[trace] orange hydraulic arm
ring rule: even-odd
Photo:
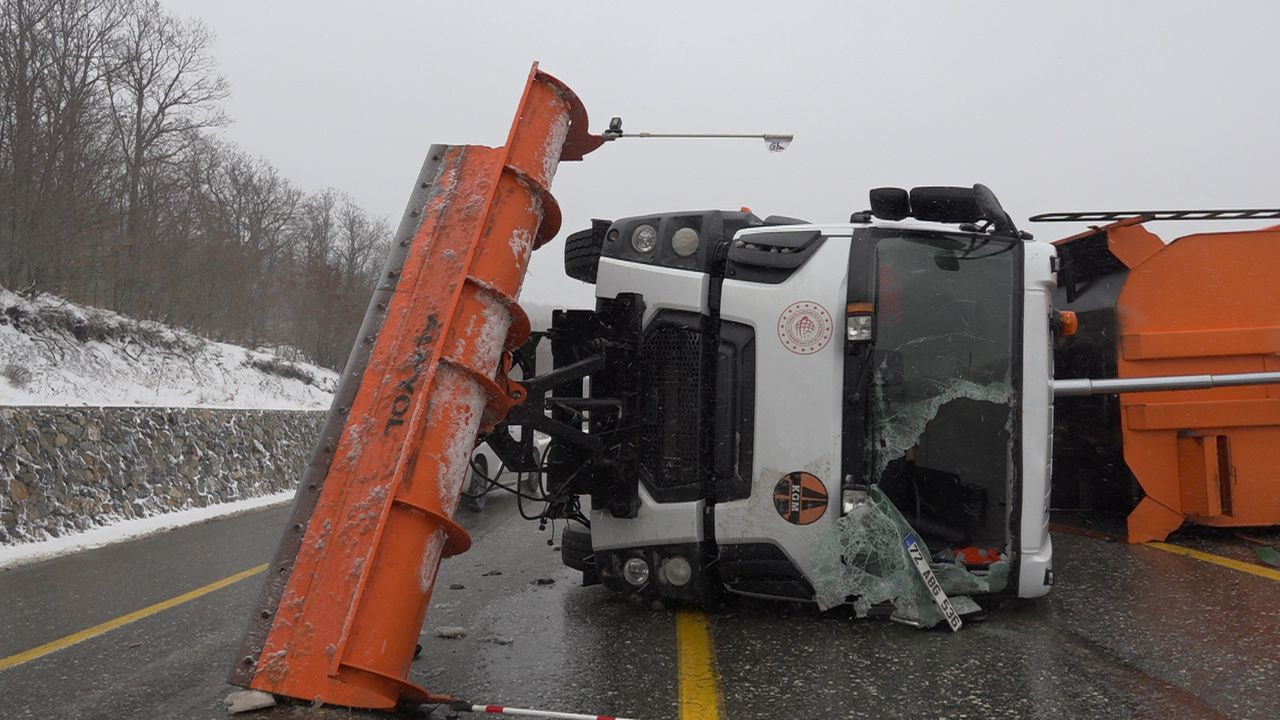
[[[453,519],[477,434],[501,419],[521,395],[519,386],[505,380],[503,352],[521,344],[530,331],[527,318],[516,302],[531,252],[558,232],[561,214],[548,189],[560,160],[578,160],[604,141],[587,133],[587,113],[566,85],[539,70],[534,63],[505,146],[432,146],[413,192],[384,275],[376,291],[324,429],[299,487],[292,515],[230,677],[231,683],[304,700],[364,708],[392,708],[401,700],[423,701],[433,697],[406,679],[441,559],[468,549],[470,539]]]

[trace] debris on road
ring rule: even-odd
[[[442,626],[435,629],[435,636],[447,639],[458,639],[466,636],[467,632],[465,628],[457,626]]]
[[[1254,549],[1258,558],[1270,566],[1280,568],[1280,552],[1275,547],[1267,546],[1256,546]]]
[[[872,606],[884,603],[892,604],[894,619],[921,628],[931,627],[947,619],[953,629],[959,628],[957,612],[947,613],[935,604],[935,596],[965,595],[1002,589],[1007,583],[1010,562],[1006,558],[990,564],[981,574],[969,571],[962,563],[924,563],[931,555],[912,527],[878,487],[872,485],[867,495],[836,523],[837,533],[823,538],[816,551],[822,559],[815,587],[817,604],[823,610],[843,604],[854,596],[853,606],[857,617],[869,616]],[[937,592],[933,592],[908,547],[913,544],[930,575],[936,576]]]
[[[223,700],[228,712],[233,715],[274,707],[276,703],[275,699],[270,693],[254,690],[241,690],[232,692]]]
[[[454,711],[541,718],[561,720],[629,720],[625,718],[609,715],[586,714],[522,708],[517,708],[491,704],[487,705],[474,704],[463,701],[454,701],[449,708]]]
[[[531,584],[542,586],[549,586],[555,584],[555,580],[552,578],[536,578]]]
[[[1238,538],[1252,546],[1255,554],[1260,561],[1270,566],[1280,568],[1280,550],[1270,544],[1266,541],[1251,537],[1240,533],[1235,533]]]

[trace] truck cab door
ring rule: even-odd
[[[816,533],[830,530],[839,513],[841,454],[841,429],[846,281],[850,243],[849,235],[829,235],[814,227],[768,228],[740,233],[730,246],[724,277],[718,294],[723,390],[717,405],[725,409],[719,435],[713,522],[721,583],[733,591],[751,594],[810,599],[813,591],[803,577],[811,560],[807,552]],[[730,384],[751,389],[748,397],[731,398]]]

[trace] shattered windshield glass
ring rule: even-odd
[[[966,240],[904,235],[881,240],[877,246],[878,281],[874,360],[869,417],[869,481],[879,485],[919,532],[939,544],[1004,548],[1006,538],[1007,495],[1012,463],[1013,386],[1012,382],[1014,273],[1013,241],[998,239]]]
[[[816,587],[820,604],[829,607],[854,597],[860,615],[878,603],[892,602],[895,617],[928,626],[942,619],[905,549],[909,537],[918,541],[947,595],[993,592],[1005,587],[1009,564],[1009,500],[1017,469],[1013,436],[1016,400],[1014,374],[1017,241],[988,237],[894,232],[877,242],[875,336],[870,377],[865,469],[869,495],[837,522],[836,533],[823,553],[830,567]],[[967,562],[976,555],[984,562]]]

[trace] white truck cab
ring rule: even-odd
[[[953,566],[967,595],[1035,597],[1046,594],[1052,581],[1048,510],[1052,423],[1051,300],[1055,287],[1053,246],[1016,231],[987,189],[977,187],[872,191],[872,212],[855,214],[849,224],[818,225],[742,212],[710,211],[665,213],[620,219],[569,237],[565,261],[570,274],[596,283],[596,311],[558,311],[551,335],[556,368],[583,366],[592,352],[601,351],[588,386],[560,392],[562,405],[587,410],[565,418],[601,441],[594,445],[553,442],[547,487],[583,494],[592,552],[565,561],[614,590],[700,602],[718,592],[832,604],[892,598],[866,584],[889,574],[907,536],[927,546],[941,578]],[[898,531],[876,533],[876,523]]]

